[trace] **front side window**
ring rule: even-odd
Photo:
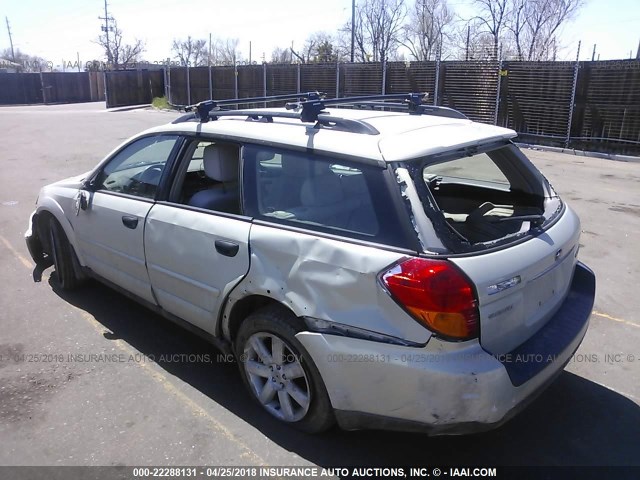
[[[96,189],[127,194],[152,199],[154,198],[165,166],[179,137],[177,136],[162,135],[141,138],[128,145],[114,156],[106,165],[96,179]]]

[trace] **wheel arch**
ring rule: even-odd
[[[294,312],[286,305],[272,297],[258,294],[252,294],[231,302],[228,304],[223,315],[222,330],[223,337],[228,340],[233,344],[241,325],[246,318],[254,312],[266,307],[272,307],[280,309],[285,313],[291,315],[291,317],[299,320],[302,328],[304,324],[303,320],[296,316]]]
[[[47,226],[47,219],[53,217],[59,223],[63,230],[76,255],[80,265],[85,266],[86,264],[78,247],[73,227],[61,206],[52,199],[47,198],[40,201],[35,213],[33,225],[38,236],[45,248],[49,248],[48,241],[48,236],[45,234]]]

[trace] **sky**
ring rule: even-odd
[[[208,38],[210,33],[217,38],[240,38],[240,47],[244,60],[248,59],[250,43],[252,60],[261,63],[264,57],[269,62],[273,48],[302,47],[307,36],[316,31],[336,31],[351,18],[351,0],[181,0],[109,0],[109,14],[116,18],[126,40],[140,39],[145,42],[144,60],[157,63],[172,56],[171,47],[173,38]],[[82,63],[95,59],[102,59],[103,52],[95,42],[100,32],[101,21],[97,18],[104,15],[104,0],[0,0],[0,51],[9,47],[9,38],[4,17],[9,19],[14,46],[27,54],[40,56],[58,65],[76,62],[78,55]],[[596,58],[603,60],[635,57],[640,39],[640,0],[587,0],[577,18],[562,30],[559,60],[573,60],[576,56],[578,41],[582,41],[580,60],[590,60],[596,43]],[[461,15],[472,16],[471,0],[449,0],[449,5]]]

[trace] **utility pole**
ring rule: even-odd
[[[11,33],[10,26],[9,22],[8,17],[5,17],[8,34],[10,43],[11,52],[12,58],[12,62],[16,63],[15,62],[15,56]]]
[[[640,60],[640,42],[639,40],[638,48],[636,56],[636,59]]]
[[[351,30],[351,46],[350,59],[351,63],[354,63],[354,52],[355,30],[355,0],[352,0],[352,9]]]
[[[109,26],[109,22],[114,20],[114,18],[109,16],[108,11],[108,7],[107,0],[104,0],[104,17],[97,17],[101,20],[104,20],[105,24],[101,26],[101,31],[105,32],[106,38],[106,45],[107,61],[110,65],[113,61],[113,56],[111,51],[111,47],[109,37],[109,32],[113,31],[113,27]]]

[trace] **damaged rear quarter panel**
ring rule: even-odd
[[[225,313],[227,317],[235,302],[249,295],[260,295],[270,297],[287,306],[297,317],[307,316],[365,329],[420,343],[426,342],[431,334],[400,308],[378,283],[377,275],[382,270],[406,255],[400,253],[318,236],[312,233],[303,233],[281,228],[253,224],[250,235],[251,257],[249,273],[231,293]]]

